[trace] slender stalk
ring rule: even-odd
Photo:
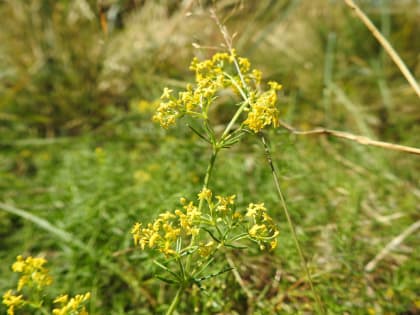
[[[208,165],[207,168],[202,189],[207,189],[209,184],[209,183],[213,170],[217,155],[219,151],[219,149],[215,147],[213,147],[213,149],[211,157]],[[201,211],[203,206],[204,200],[202,199],[200,199],[198,210]]]
[[[352,141],[358,142],[359,144],[380,147],[385,149],[420,155],[420,148],[413,147],[396,144],[382,141],[374,140],[370,138],[346,132],[336,130],[321,128],[311,129],[313,130],[301,131],[296,129],[292,126],[283,121],[280,120],[280,125],[287,130],[296,135],[325,135],[332,136],[345,139]]]
[[[325,315],[326,312],[321,302],[320,298],[315,289],[310,272],[308,268],[306,260],[296,234],[295,227],[286,204],[285,199],[282,192],[280,188],[279,179],[277,172],[274,166],[270,149],[268,145],[264,136],[260,132],[260,138],[263,144],[268,164],[270,165],[270,167],[278,196],[280,200],[285,215],[287,219],[288,225],[290,230],[301,261],[302,265],[310,286],[313,295],[316,302],[317,307],[319,314]]]
[[[211,157],[208,165],[207,168],[204,180],[202,190],[207,189],[209,184],[210,177],[211,177],[215,162],[219,149],[218,150],[216,146],[213,146],[213,149]],[[186,271],[189,272],[191,263],[191,256],[188,256],[186,264]],[[204,200],[200,199],[198,209],[200,213],[204,204]],[[192,236],[190,244],[190,246],[193,246],[195,241],[195,237],[193,236]]]
[[[221,141],[222,140],[226,137],[236,121],[249,103],[248,98],[246,98],[244,102],[236,112],[223,133],[221,137]]]
[[[249,101],[245,100],[244,104],[242,104],[233,117],[227,126],[222,135],[219,141],[215,141],[217,142],[212,144],[212,153],[206,172],[203,184],[202,189],[203,190],[208,188],[210,179],[213,171],[215,162],[219,151],[221,149],[220,145],[229,132],[240,115],[245,108]],[[170,308],[168,310],[167,315],[171,315],[177,306],[184,290],[184,286],[181,286],[178,290],[176,295],[174,298]],[[185,273],[187,276],[190,272],[192,255],[187,257],[185,269]],[[200,198],[198,209],[200,213],[204,204],[204,200]],[[193,235],[189,246],[193,246],[195,242],[195,238]]]
[[[183,278],[184,283],[182,283],[178,289],[166,314],[167,315],[171,315],[176,309],[180,301],[182,295],[185,289],[185,281],[187,281],[190,273],[191,262],[192,256],[188,255],[186,263],[185,268],[183,268],[181,261],[178,261],[181,269],[183,273]],[[213,144],[213,149],[212,153],[206,172],[202,189],[208,188],[209,181],[213,170],[218,151],[220,150]],[[201,211],[203,206],[203,200],[200,199],[199,205],[198,207],[198,211]],[[195,237],[193,235],[189,246],[193,246],[195,241]]]
[[[326,312],[318,295],[315,290],[310,272],[307,266],[307,263],[297,237],[294,225],[289,212],[283,195],[280,188],[278,176],[273,164],[270,150],[263,135],[260,134],[262,142],[263,143],[267,159],[271,169],[277,192],[279,197],[292,234],[293,239],[299,255],[306,275],[310,284],[311,290],[315,299],[317,307],[319,313],[325,315]],[[230,79],[239,91],[244,100],[243,105],[238,110],[223,134],[222,139],[227,135],[229,130],[242,112],[250,102],[249,99],[241,87],[237,84],[233,78]],[[243,86],[247,87],[245,82],[239,66],[234,55],[227,31],[220,23],[217,18],[217,16],[215,16],[216,21],[221,29],[231,54],[234,58],[235,67],[241,79]]]
[[[400,70],[417,95],[420,98],[420,88],[416,80],[410,71],[401,58],[389,42],[380,32],[363,11],[355,4],[353,0],[344,0],[347,5],[352,9],[353,9],[358,18],[362,21],[372,34],[379,42],[397,66]]]
[[[181,298],[183,291],[184,293],[184,286],[180,286],[182,287],[179,287],[177,292],[169,308],[166,313],[166,315],[172,315],[176,309],[180,301],[180,296]]]

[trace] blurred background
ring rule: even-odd
[[[92,291],[91,314],[159,314],[173,293],[172,287],[153,281],[154,268],[145,253],[132,250],[131,227],[137,220],[148,221],[162,211],[174,208],[180,196],[193,198],[199,190],[208,156],[205,146],[182,124],[165,132],[150,121],[164,86],[180,90],[194,78],[188,67],[193,56],[203,59],[222,49],[223,38],[208,11],[213,8],[234,37],[234,45],[240,55],[249,58],[255,68],[262,69],[264,81],[275,80],[284,86],[279,103],[283,120],[304,131],[320,126],[414,147],[420,145],[420,103],[418,97],[374,37],[343,1],[325,0],[196,1],[116,0],[2,0],[0,7],[0,293],[14,286],[15,277],[9,267],[18,254],[46,256],[55,279],[51,293]],[[321,296],[331,314],[420,314],[418,233],[410,235],[369,273],[364,268],[386,244],[420,219],[420,160],[416,156],[374,148],[322,136],[294,136],[281,129],[269,133],[276,162],[282,177],[282,185]],[[210,281],[206,289],[183,302],[180,314],[191,314],[196,306],[199,314],[246,314],[252,308],[252,314],[312,314],[313,301],[277,199],[259,142],[250,137],[218,161],[212,186],[221,194],[238,193],[238,202],[265,201],[280,227],[280,246],[273,255],[237,254],[234,261],[255,299],[250,302],[232,275]],[[365,0],[356,2],[394,47],[416,78],[420,78],[420,2],[413,0]],[[219,108],[215,119],[222,123],[225,114]]]

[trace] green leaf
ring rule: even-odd
[[[201,228],[206,231],[216,242],[221,243],[221,241],[216,237],[214,235],[210,230],[204,227]]]
[[[197,135],[202,139],[208,143],[211,144],[211,141],[202,134],[197,130],[193,127],[191,125],[187,124],[188,127]]]
[[[156,275],[155,277],[169,284],[175,284],[179,283],[179,282],[172,279],[170,279],[160,275]]]

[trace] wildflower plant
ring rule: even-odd
[[[35,258],[31,256],[25,258],[18,256],[15,263],[12,266],[12,271],[16,273],[21,274],[15,290],[8,290],[3,295],[2,303],[7,307],[7,315],[12,315],[19,314],[21,309],[21,314],[27,314],[27,310],[37,311],[42,314],[65,315],[88,315],[85,305],[90,297],[90,292],[70,298],[67,294],[59,296],[53,300],[54,307],[50,313],[50,308],[46,299],[45,288],[51,285],[53,280],[49,273],[48,269],[44,266],[48,261],[42,257]]]
[[[210,189],[210,182],[215,162],[220,151],[231,147],[247,134],[259,134],[264,128],[279,127],[279,111],[277,105],[277,94],[282,86],[276,82],[269,82],[267,86],[262,83],[262,72],[252,68],[248,59],[239,56],[230,44],[228,52],[217,53],[207,60],[200,61],[194,57],[189,69],[195,72],[195,83],[187,85],[185,90],[177,92],[165,87],[153,120],[166,129],[175,124],[186,116],[195,126],[189,125],[192,131],[208,144],[211,149],[211,154],[201,190],[199,190],[196,200],[181,198],[179,208],[161,214],[152,222],[145,225],[137,222],[131,230],[135,245],[144,250],[155,250],[163,256],[154,262],[162,271],[158,278],[168,283],[175,285],[178,289],[166,313],[173,314],[184,292],[194,287],[201,287],[201,282],[231,270],[231,265],[215,270],[216,261],[226,261],[226,255],[229,250],[236,249],[246,250],[253,243],[261,250],[273,250],[277,245],[278,230],[264,204],[260,202],[251,203],[245,208],[236,206],[236,195],[223,196],[216,194]],[[234,113],[221,133],[216,131],[210,117],[210,111],[217,102],[221,94],[228,91],[238,96]]]

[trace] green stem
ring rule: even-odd
[[[247,104],[246,100],[237,111],[227,126],[220,139],[220,141],[218,141],[212,145],[212,153],[206,172],[202,189],[203,190],[208,188],[210,179],[213,171],[215,162],[217,157],[217,155],[220,149],[220,144],[233,126],[236,121],[239,117],[242,112],[245,108]],[[169,308],[167,315],[173,312],[179,302],[180,297],[185,288],[180,287],[175,297],[170,309]],[[186,275],[190,274],[191,261],[192,257],[191,255],[187,258],[185,270]],[[198,209],[199,212],[201,212],[204,205],[204,200],[200,198]],[[189,246],[193,246],[195,241],[195,237],[193,235]],[[168,312],[173,308],[174,308],[170,313]]]
[[[236,112],[223,133],[221,137],[221,141],[222,140],[227,136],[229,132],[232,128],[234,124],[244,110],[248,104],[249,102],[247,98],[246,98],[244,102],[239,108]]]
[[[208,164],[202,189],[208,188],[209,181],[214,167],[215,162],[219,149],[215,146],[213,146],[213,149],[209,164]],[[167,315],[172,315],[175,310],[185,289],[184,284],[181,284],[166,314]],[[184,281],[189,279],[185,279],[190,273],[192,255],[188,255],[186,263],[185,270],[183,269]],[[198,210],[200,213],[204,204],[201,198],[198,206]],[[193,246],[195,241],[195,237],[193,235],[189,246]]]
[[[206,172],[202,189],[203,190],[208,188],[209,181],[212,173],[217,155],[219,150],[216,145],[213,145],[212,155],[211,156]],[[189,272],[191,263],[191,255],[187,257],[186,267],[186,271]],[[204,200],[200,198],[198,209],[200,213],[202,209],[204,204]],[[195,237],[193,236],[192,236],[190,244],[190,246],[193,246],[195,241]]]
[[[220,139],[222,139],[219,141],[223,141],[233,127],[233,126],[241,114],[245,109],[249,103],[249,99],[245,93],[242,89],[231,76],[226,73],[225,74],[232,82],[238,90],[240,93],[244,101],[243,103],[236,112],[227,126],[222,135]]]
[[[294,225],[289,212],[283,195],[280,188],[278,176],[273,164],[270,150],[263,135],[260,134],[262,142],[263,143],[267,159],[270,166],[275,184],[276,189],[287,219],[289,227],[291,231],[293,239],[299,255],[305,272],[307,277],[314,297],[317,305],[318,311],[321,314],[327,314],[316,291],[315,290],[310,272],[307,266],[307,263],[297,237]],[[238,110],[229,124],[222,136],[222,140],[227,134],[232,127],[234,123],[242,112],[250,102],[249,98],[247,96],[240,86],[236,82],[232,77],[228,76],[232,82],[239,91],[244,100],[243,104]],[[246,83],[245,82],[239,66],[237,62],[236,58],[234,58],[235,67],[241,79],[243,86],[246,87]],[[233,55],[231,47],[230,48],[231,54]],[[229,44],[227,40],[225,41]]]
[[[210,178],[212,174],[214,167],[215,162],[219,149],[215,147],[217,146],[213,146],[212,154],[208,165],[207,168],[205,176],[203,185],[202,190],[207,189],[209,184]],[[204,203],[204,199],[200,199],[198,210],[201,211]]]
[[[310,285],[311,290],[317,305],[318,313],[325,315],[326,312],[321,302],[320,298],[315,289],[312,279],[311,274],[308,268],[306,260],[296,234],[295,227],[286,204],[285,199],[282,192],[280,188],[279,179],[278,175],[273,163],[271,152],[264,136],[260,132],[260,137],[263,144],[267,160],[270,166],[274,181],[277,193],[279,198],[287,220],[288,224],[290,230],[302,264],[305,273],[307,278]]]
[[[232,82],[237,88],[240,92],[244,100],[243,104],[239,107],[224,131],[219,141],[212,141],[212,153],[206,172],[202,189],[203,190],[208,188],[209,183],[213,170],[217,155],[219,151],[223,146],[223,142],[246,107],[249,104],[249,100],[246,94],[233,78],[228,75]],[[174,312],[179,302],[185,287],[183,283],[179,288],[166,314],[170,315]],[[186,264],[184,272],[184,277],[187,276],[188,277],[190,273],[191,263],[192,256],[190,254],[187,258]],[[238,64],[235,57],[235,67],[236,67],[242,82],[245,87],[245,82],[241,72]],[[198,209],[199,212],[201,212],[204,204],[204,200],[200,198]],[[195,242],[195,238],[193,235],[189,246],[193,246]],[[232,49],[231,51],[233,56]]]
[[[180,286],[182,287],[179,287],[177,292],[169,308],[166,313],[166,315],[172,315],[176,309],[180,301],[180,296],[181,298],[183,291],[184,293],[184,286]]]

